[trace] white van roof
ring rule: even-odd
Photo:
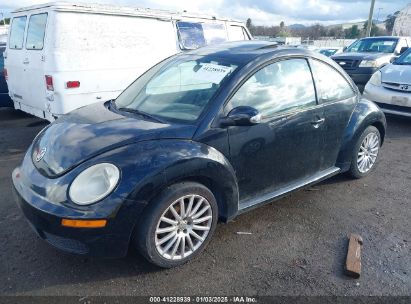
[[[121,6],[101,4],[89,4],[78,2],[53,2],[29,6],[17,9],[11,13],[15,14],[33,10],[49,9],[59,11],[80,12],[84,13],[107,14],[114,15],[135,16],[139,16],[148,18],[167,19],[172,19],[176,20],[183,18],[193,18],[213,20],[219,20],[233,22],[239,22],[243,23],[242,21],[231,19],[193,13],[190,13],[185,11],[181,12],[165,10],[154,9],[134,7]]]

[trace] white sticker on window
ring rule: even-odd
[[[209,63],[211,64],[203,64],[200,69],[196,72],[194,78],[197,80],[218,84],[222,81],[224,77],[228,75],[231,71],[231,67],[228,67]]]
[[[382,44],[389,46],[391,46],[396,42],[392,41],[384,41],[384,43]]]

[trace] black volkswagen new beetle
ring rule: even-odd
[[[131,84],[116,100],[87,106],[60,118],[40,132],[31,145],[20,167],[16,168],[12,175],[17,201],[29,221],[41,238],[66,252],[99,257],[120,257],[126,254],[131,243],[151,262],[162,267],[172,267],[187,262],[200,253],[211,239],[218,220],[228,221],[243,212],[279,198],[293,191],[346,171],[356,178],[364,177],[374,169],[385,133],[386,123],[384,115],[374,103],[362,99],[354,83],[337,64],[323,56],[301,49],[277,48],[265,42],[237,42],[208,47],[171,57],[156,65]]]

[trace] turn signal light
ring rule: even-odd
[[[8,79],[8,73],[6,68],[4,68],[3,75],[4,73],[4,77],[7,82]]]
[[[68,81],[66,84],[66,88],[79,88],[80,86],[80,81]]]
[[[66,219],[62,219],[61,224],[61,225],[66,227],[81,228],[101,228],[106,226],[107,222],[107,220],[76,220]]]

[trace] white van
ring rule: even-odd
[[[5,72],[11,97],[15,108],[50,121],[77,108],[102,100],[109,100],[117,97],[129,84],[150,67],[163,59],[181,51],[194,49],[206,45],[225,41],[250,40],[251,36],[242,22],[205,16],[156,10],[114,6],[65,3],[50,3],[22,8],[13,12],[9,34],[8,47],[5,53]]]

